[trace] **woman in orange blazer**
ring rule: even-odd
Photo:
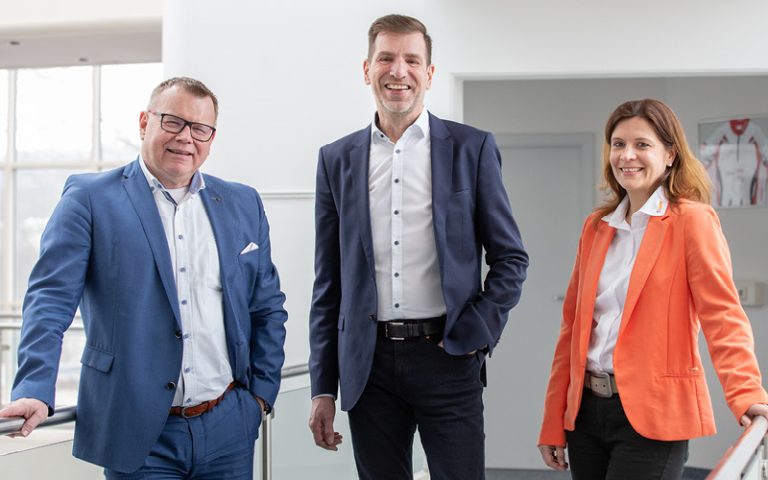
[[[713,413],[696,340],[701,327],[732,414],[746,426],[754,415],[768,415],[768,401],[754,353],[751,329],[732,280],[730,254],[716,213],[709,204],[710,186],[706,172],[690,150],[679,121],[669,107],[657,100],[645,99],[621,104],[607,120],[603,153],[604,179],[612,196],[586,220],[581,235],[575,265],[564,302],[562,325],[554,356],[538,445],[545,463],[558,471],[570,468],[564,457],[566,444],[573,479],[672,479],[681,477],[689,439],[715,433]]]

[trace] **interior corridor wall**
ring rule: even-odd
[[[768,39],[761,22],[768,14],[768,4],[760,0],[740,0],[726,9],[692,0],[673,2],[648,0],[639,11],[637,5],[598,0],[586,4],[562,1],[484,0],[404,0],[357,2],[339,0],[270,2],[206,2],[199,0],[166,0],[164,5],[163,58],[167,75],[192,75],[208,83],[222,102],[218,135],[205,171],[254,186],[264,194],[272,228],[274,257],[281,272],[289,310],[287,363],[303,363],[308,356],[307,321],[312,282],[314,176],[318,147],[370,123],[375,105],[362,77],[362,62],[367,52],[366,33],[372,19],[394,11],[416,16],[426,23],[434,39],[435,80],[427,98],[428,108],[439,116],[463,120],[463,83],[466,79],[546,77],[645,76],[711,73],[768,72],[768,58],[763,51]],[[530,412],[538,406],[518,403],[509,406],[512,411]],[[489,465],[503,463],[502,458],[489,458]]]

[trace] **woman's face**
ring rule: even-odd
[[[616,126],[611,136],[610,153],[609,158],[613,174],[617,181],[628,193],[631,203],[637,208],[641,207],[650,196],[668,167],[673,163],[675,157],[674,152],[670,149],[658,138],[650,124],[642,117],[633,117],[621,121]]]

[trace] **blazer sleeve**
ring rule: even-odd
[[[567,394],[570,383],[570,376],[573,335],[573,327],[575,320],[580,288],[580,267],[585,229],[593,224],[593,216],[590,216],[585,223],[580,237],[573,269],[566,292],[564,300],[561,325],[559,335],[557,340],[545,399],[543,420],[538,443],[540,445],[566,446],[565,438],[564,419],[567,404]]]
[[[476,219],[477,235],[486,252],[486,262],[489,267],[482,291],[462,312],[445,343],[446,351],[453,354],[460,354],[487,347],[491,352],[498,342],[507,320],[508,311],[519,302],[528,266],[528,256],[524,249],[519,229],[514,219],[502,178],[501,169],[501,157],[492,134],[486,133],[480,146],[476,193],[477,198]]]
[[[55,404],[55,387],[62,347],[63,334],[71,324],[82,296],[91,250],[92,226],[89,192],[79,186],[74,177],[70,177],[66,182],[63,195],[53,212],[41,237],[40,256],[31,273],[23,307],[23,320],[18,353],[18,367],[11,396],[13,400],[26,397],[39,399],[48,405],[51,415]]]
[[[695,309],[702,327],[713,364],[725,394],[726,400],[737,421],[753,403],[768,403],[768,395],[762,385],[761,376],[754,350],[754,342],[749,320],[741,306],[733,280],[730,253],[716,213],[709,205],[695,205],[685,217],[685,252],[689,283]]]
[[[322,148],[319,154],[316,178],[315,209],[315,277],[309,323],[310,360],[309,365],[312,397],[322,394],[337,396],[339,376],[338,365],[338,322],[340,307],[341,283],[341,270],[339,223],[339,214],[335,204]]]
[[[279,389],[282,367],[285,359],[284,346],[286,333],[284,325],[287,319],[287,313],[284,308],[285,296],[281,289],[277,270],[271,258],[271,245],[269,235],[269,225],[263,205],[257,193],[252,190],[259,213],[258,239],[260,260],[257,282],[252,290],[249,307],[252,329],[251,328],[250,351],[251,379],[250,391],[265,400],[270,407],[274,405]]]

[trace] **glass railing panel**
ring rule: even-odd
[[[66,479],[90,480],[103,479],[103,471],[100,467],[84,462],[72,457],[72,440],[74,423],[36,429],[28,438],[0,437],[0,467],[3,480],[52,479],[68,480]]]

